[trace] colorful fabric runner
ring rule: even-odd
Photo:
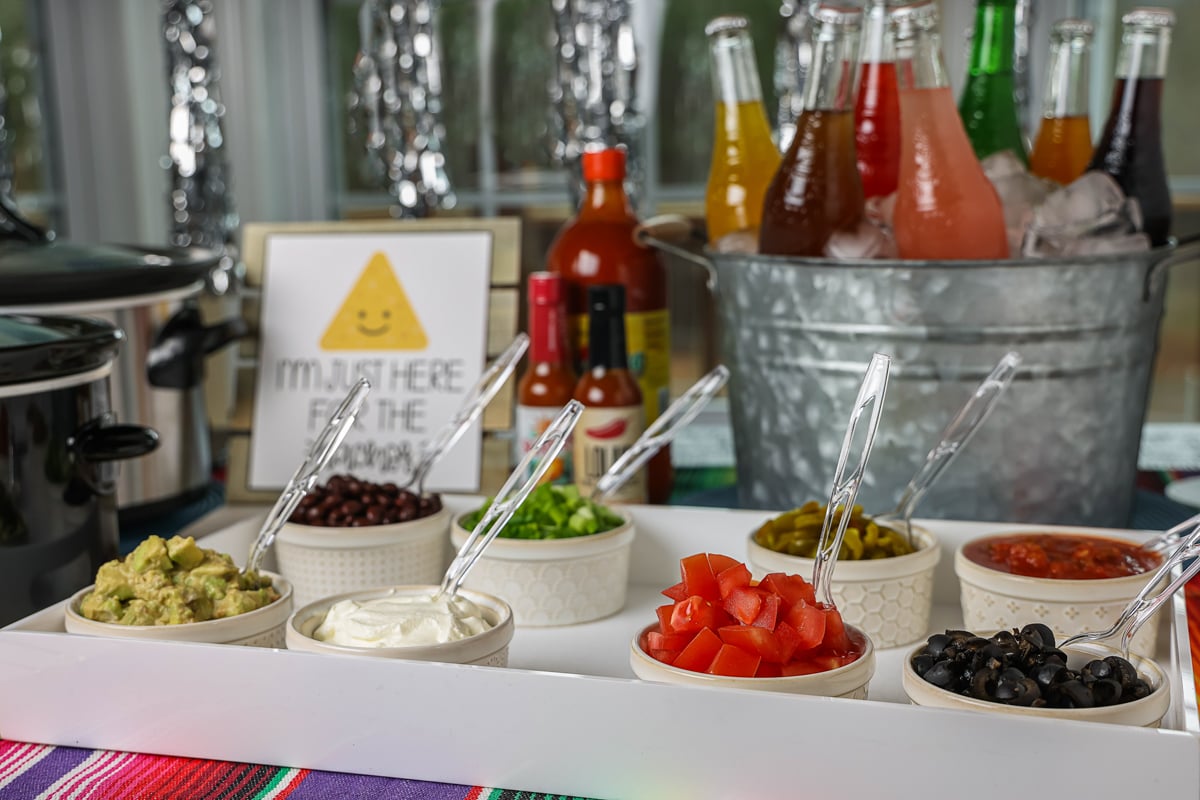
[[[31,744],[13,741],[0,741],[0,798],[16,800],[294,800],[367,800],[578,800],[582,798],[490,788],[239,763]]]

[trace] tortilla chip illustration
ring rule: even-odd
[[[320,340],[322,350],[424,350],[428,345],[427,336],[404,290],[385,255],[378,251],[372,257]]]

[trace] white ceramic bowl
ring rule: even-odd
[[[862,635],[866,642],[865,650],[857,660],[845,666],[824,672],[802,675],[772,678],[722,676],[682,669],[661,662],[646,653],[640,643],[645,634],[658,628],[658,622],[641,629],[631,642],[630,661],[633,671],[638,678],[648,681],[711,687],[730,688],[855,699],[867,699],[868,686],[875,669],[874,647],[869,637],[847,623],[847,630]]]
[[[83,616],[79,611],[81,600],[94,586],[89,586],[73,595],[67,603],[64,619],[65,627],[68,633],[121,638],[179,641],[281,648],[285,642],[284,628],[293,608],[293,591],[289,582],[281,576],[262,570],[262,574],[269,575],[275,588],[281,594],[279,599],[258,609],[231,617],[204,621],[169,625],[154,625],[136,626],[94,621]]]
[[[845,622],[866,632],[877,648],[904,646],[928,636],[933,593],[934,571],[940,559],[941,547],[933,533],[914,525],[913,531],[920,548],[913,553],[881,559],[863,560],[839,559],[835,567],[831,589],[834,600]],[[774,572],[802,575],[811,580],[814,564],[812,559],[776,552],[757,544],[752,533],[748,536],[747,563],[756,578]]]
[[[923,643],[908,653],[902,666],[902,685],[911,702],[916,705],[975,711],[1021,717],[1048,718],[1121,724],[1158,728],[1170,705],[1170,686],[1166,675],[1156,662],[1131,653],[1130,662],[1153,690],[1147,697],[1127,703],[1109,706],[1080,709],[1018,707],[971,698],[934,686],[916,674],[911,661],[924,647]],[[1081,642],[1064,650],[1068,657],[1068,666],[1076,670],[1088,661],[1112,655],[1120,655],[1117,651],[1097,643]]]
[[[293,583],[296,607],[300,607],[324,597],[383,586],[429,584],[438,584],[446,568],[447,538],[451,514],[445,507],[435,514],[403,523],[356,527],[326,527],[286,523],[280,531],[274,545],[279,571]]]
[[[498,537],[490,543],[466,578],[464,586],[504,598],[512,607],[516,624],[522,626],[551,626],[581,623],[609,616],[621,610],[625,604],[631,548],[636,531],[628,514],[617,508],[610,508],[625,520],[619,527],[602,533],[565,539],[545,540],[506,539]],[[451,530],[451,540],[457,550],[470,534],[462,525],[459,517]]]
[[[372,589],[328,597],[307,605],[295,612],[286,623],[286,645],[289,650],[383,658],[428,661],[501,667],[507,666],[509,645],[514,631],[512,610],[502,599],[482,593],[460,588],[459,594],[481,607],[485,620],[493,626],[483,632],[458,641],[441,644],[398,647],[357,647],[332,644],[313,639],[313,633],[323,621],[330,607],[341,600],[364,601],[392,596],[431,595],[439,589],[437,585],[407,585]]]
[[[965,630],[999,630],[1022,626],[1031,622],[1041,622],[1050,627],[1058,640],[1086,631],[1103,631],[1108,629],[1151,577],[1152,572],[1112,579],[1069,580],[1026,577],[989,568],[972,561],[964,555],[964,549],[972,542],[967,542],[955,553],[955,571],[960,581],[960,597]],[[1143,625],[1134,637],[1131,648],[1134,652],[1152,657],[1156,648],[1160,612]]]

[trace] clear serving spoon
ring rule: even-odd
[[[1200,523],[1200,514],[1196,514],[1171,528],[1161,534],[1146,541],[1140,545],[1140,549],[1153,553],[1161,554],[1170,550],[1189,535]]]
[[[670,443],[700,412],[726,383],[729,377],[729,370],[720,364],[701,378],[667,408],[646,430],[611,466],[597,482],[590,496],[590,500],[598,503],[621,487],[663,447]]]
[[[1078,642],[1089,641],[1103,643],[1119,651],[1128,660],[1132,640],[1139,628],[1152,617],[1161,605],[1200,571],[1200,527],[1193,518],[1191,531],[1185,536],[1178,537],[1179,545],[1170,556],[1164,561],[1138,594],[1126,607],[1113,625],[1108,630],[1101,632],[1086,632],[1071,636],[1059,643],[1059,649]],[[1193,559],[1178,575],[1159,591],[1155,587],[1188,559]]]
[[[466,540],[447,569],[435,598],[454,597],[466,576],[484,550],[502,530],[514,513],[540,481],[562,449],[575,427],[584,408],[578,401],[572,400],[562,409],[554,420],[539,437],[517,467],[510,475]]]
[[[872,357],[859,390],[840,452],[834,476],[832,492],[827,507],[815,556],[812,583],[817,602],[834,608],[831,586],[833,572],[850,518],[850,511],[856,498],[874,442],[885,397],[891,360],[888,356],[877,353]],[[868,408],[870,415],[856,466],[847,478],[845,474],[851,449],[861,418]],[[835,513],[840,506],[845,512],[837,516],[836,530],[834,526]]]
[[[424,483],[428,473],[441,457],[458,441],[468,428],[479,416],[512,374],[529,345],[529,336],[520,332],[510,345],[487,369],[468,393],[461,407],[451,420],[441,429],[425,448],[411,476],[402,488],[414,493],[419,497],[424,497]]]
[[[260,569],[262,561],[279,531],[289,518],[302,499],[316,483],[322,470],[327,466],[349,432],[371,388],[370,382],[361,378],[351,389],[314,442],[303,461],[285,487],[264,521],[250,549],[245,571],[254,571]]]
[[[911,546],[915,546],[911,525],[911,519],[917,506],[929,489],[939,478],[994,408],[997,401],[1010,384],[1021,361],[1019,354],[1010,351],[1006,353],[944,429],[937,443],[926,456],[924,462],[905,488],[897,505],[892,511],[872,517],[877,525],[899,529]]]

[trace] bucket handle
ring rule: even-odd
[[[1151,296],[1151,288],[1161,271],[1166,269],[1175,264],[1183,263],[1200,256],[1200,233],[1194,233],[1177,240],[1174,246],[1166,250],[1160,258],[1151,262],[1146,274],[1143,291],[1143,301],[1148,301]]]
[[[716,293],[717,287],[717,275],[714,264],[705,256],[688,246],[704,243],[704,238],[690,219],[685,216],[676,214],[665,214],[648,218],[636,227],[633,235],[636,242],[643,246],[648,246],[676,256],[704,268],[707,274],[706,285],[710,292]]]

